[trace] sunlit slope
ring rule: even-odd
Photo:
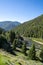
[[[39,62],[41,61],[28,60],[26,56],[23,54],[19,52],[16,52],[17,56],[11,55],[11,54],[4,51],[0,51],[0,65],[43,65],[43,63]],[[39,51],[36,53],[39,54]],[[37,54],[37,56],[38,56],[38,55]]]
[[[13,29],[13,31],[19,32],[21,34],[25,36],[30,37],[30,36],[33,37],[43,37],[43,15],[37,17],[36,18],[29,21],[27,21],[24,23],[20,25]]]

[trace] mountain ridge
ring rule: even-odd
[[[0,21],[0,27],[6,30],[10,30],[15,27],[21,24],[22,23],[20,23],[17,21]]]

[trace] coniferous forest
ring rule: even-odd
[[[43,13],[42,15],[35,18],[29,21],[27,21],[24,23],[20,25],[13,29],[14,30],[17,32],[18,32],[24,36],[29,37],[42,38],[43,38]]]

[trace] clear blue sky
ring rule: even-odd
[[[42,14],[43,14],[43,0],[0,0],[0,21],[15,21],[24,22],[28,20],[32,19]]]

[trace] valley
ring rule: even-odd
[[[0,0],[0,65],[43,65],[43,0]]]
[[[7,30],[1,27],[0,30],[0,65],[43,65],[43,51],[42,53],[43,49],[43,15],[40,16],[30,21],[28,21],[22,24],[17,25],[19,24],[16,25],[18,26],[11,28],[11,29],[6,31]],[[8,26],[6,26],[10,28],[9,26],[14,26],[12,24],[10,21],[11,24]],[[9,24],[9,22],[7,23]]]

